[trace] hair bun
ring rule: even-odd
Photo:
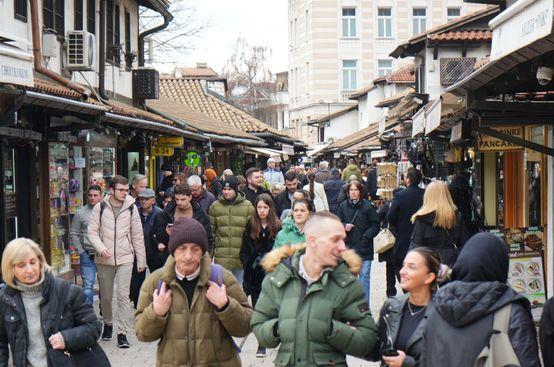
[[[437,275],[437,281],[440,283],[444,281],[448,278],[449,278],[451,272],[451,268],[444,264],[440,264],[440,269]]]

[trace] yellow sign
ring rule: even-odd
[[[480,134],[477,140],[478,151],[501,151],[520,150],[523,148],[510,142],[492,137],[485,134]],[[516,126],[514,127],[494,127],[490,129],[492,129],[514,137],[524,139],[523,127]]]
[[[156,139],[153,145],[156,147],[182,147],[184,144],[184,139],[183,137],[163,136]]]
[[[173,156],[174,154],[174,149],[170,147],[153,147],[152,150],[152,155],[155,156]]]

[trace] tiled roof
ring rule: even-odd
[[[397,84],[406,83],[415,83],[415,65],[412,63],[402,67],[398,69],[393,71],[389,74],[385,76],[375,79],[372,83],[377,84],[383,82],[390,84],[399,83]]]
[[[437,34],[430,35],[429,40],[439,42],[448,42],[471,41],[479,41],[488,42],[492,41],[492,31],[488,30],[459,30],[457,31],[454,30],[446,32]]]
[[[346,137],[339,139],[335,141],[326,148],[325,151],[332,150],[338,150],[345,149],[367,139],[378,133],[378,124],[374,124],[366,128],[360,130]]]
[[[148,107],[181,121],[194,128],[203,132],[224,135],[222,136],[227,136],[257,140],[259,138],[235,128],[228,124],[224,123],[205,114],[198,112],[187,106],[169,99],[162,97],[157,100],[148,100],[147,105]]]
[[[406,88],[405,90],[382,100],[377,104],[376,103],[375,107],[386,107],[396,103],[409,94],[415,92],[415,89],[411,88]]]
[[[211,68],[209,67],[181,67],[183,68],[178,68],[175,72],[175,73],[179,73],[184,77],[213,77],[218,76],[218,73]]]
[[[173,122],[158,115],[138,108],[132,106],[121,102],[111,100],[106,102],[107,105],[113,113],[129,117],[138,118],[145,120],[156,122],[171,126],[175,125]]]
[[[274,135],[284,137],[291,138],[287,135],[282,133],[251,115],[211,95],[205,93],[200,80],[190,79],[166,78],[160,80],[160,94],[165,97],[185,105],[197,111],[205,114],[213,118],[228,124],[238,129],[246,132],[255,133],[268,132]]]
[[[362,96],[368,93],[376,87],[372,82],[371,84],[354,92],[354,93],[348,98],[353,100],[358,99]]]
[[[316,123],[322,123],[328,121],[332,119],[340,116],[347,113],[358,109],[358,105],[356,103],[355,105],[349,106],[345,108],[339,110],[329,115],[326,115],[319,118],[314,121]]]
[[[356,152],[364,150],[369,148],[376,147],[380,148],[381,147],[381,143],[377,135],[376,134],[346,149],[347,151],[352,152]]]
[[[69,99],[89,103],[99,105],[100,103],[95,100],[91,98],[83,99],[83,95],[67,87],[48,81],[42,79],[34,78],[34,87],[28,87],[25,89],[32,91]]]

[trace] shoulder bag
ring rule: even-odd
[[[385,252],[394,247],[395,241],[395,237],[389,229],[388,227],[380,230],[373,240],[374,250],[376,254],[381,254]]]

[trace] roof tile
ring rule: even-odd
[[[492,31],[488,30],[456,30],[446,32],[437,34],[431,34],[429,38],[431,41],[444,42],[474,41],[482,41],[487,42],[492,41]]]

